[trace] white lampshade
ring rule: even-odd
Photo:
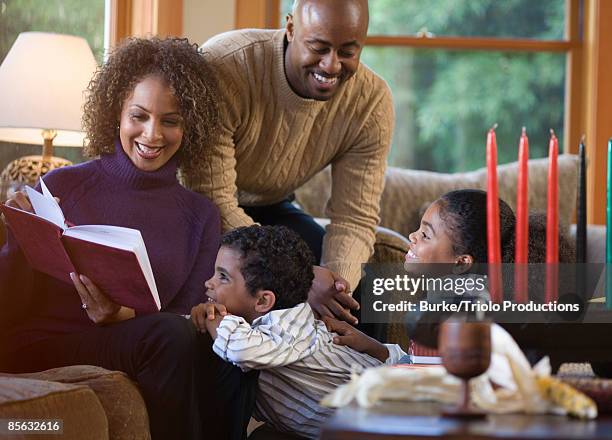
[[[84,135],[81,124],[82,109],[84,101],[84,92],[96,69],[96,62],[89,46],[85,39],[68,35],[38,32],[24,32],[19,35],[0,67],[0,140],[32,144],[42,144],[41,130],[45,129],[58,131],[53,143],[57,146],[82,146]]]

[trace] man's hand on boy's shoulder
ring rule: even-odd
[[[338,334],[333,338],[333,342],[338,345],[345,345],[359,352],[367,354],[378,359],[382,362],[385,362],[389,356],[389,351],[385,345],[361,332],[346,322],[328,317],[321,318],[329,331]]]
[[[357,324],[357,319],[350,312],[350,310],[359,310],[359,304],[350,294],[350,284],[341,277],[325,267],[317,266],[313,266],[314,278],[311,289],[308,295],[308,302],[314,311],[321,317],[334,317],[353,324]]]
[[[198,330],[204,333],[207,332],[211,333],[211,337],[216,338],[216,331],[212,334],[211,330],[214,326],[215,331],[220,322],[227,313],[227,311],[224,305],[212,302],[198,304],[191,309],[191,320]]]

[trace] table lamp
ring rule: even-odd
[[[15,143],[38,144],[43,143],[42,155],[22,157],[11,162],[2,173],[1,179],[33,184],[40,176],[53,169],[72,164],[67,160],[53,156],[53,146],[67,146],[82,147],[84,140],[81,123],[82,108],[84,101],[84,92],[96,68],[96,62],[89,46],[85,39],[75,36],[38,32],[24,32],[19,35],[0,67],[0,140]]]

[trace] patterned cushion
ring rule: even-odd
[[[41,372],[27,374],[15,375],[16,377],[49,381],[44,383],[72,384],[85,385],[94,392],[102,406],[108,420],[108,431],[110,440],[137,439],[150,440],[148,417],[145,404],[136,385],[124,373],[117,371],[110,371],[99,367],[82,365],[77,365],[48,370]]]
[[[57,437],[63,440],[80,440],[86,438],[94,440],[104,440],[109,438],[107,421],[102,405],[92,390],[85,386],[68,384],[2,375],[0,379],[0,419],[63,419],[63,435]],[[35,436],[24,436],[11,436],[11,438],[34,438]],[[44,438],[56,437],[52,435]]]

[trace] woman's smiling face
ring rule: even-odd
[[[182,141],[184,129],[176,98],[171,88],[156,76],[148,76],[138,83],[123,104],[120,121],[120,138],[123,149],[134,165],[142,171],[156,171],[168,162],[179,149]]]

